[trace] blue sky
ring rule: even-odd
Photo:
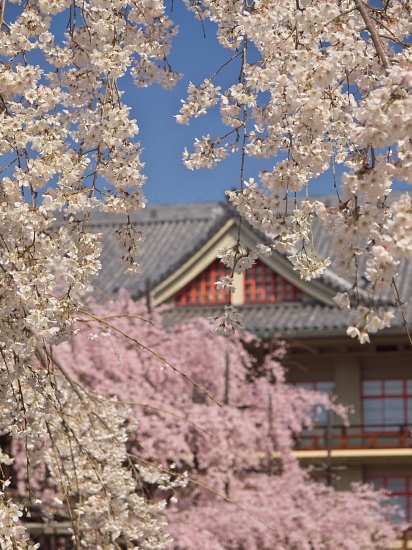
[[[146,164],[144,172],[148,179],[145,189],[145,194],[149,204],[158,204],[218,200],[224,200],[224,191],[228,189],[239,188],[240,181],[239,177],[240,155],[230,156],[213,169],[187,170],[181,160],[184,147],[193,150],[194,139],[210,133],[213,138],[225,134],[229,129],[221,124],[218,109],[191,121],[189,126],[177,124],[174,117],[180,111],[181,99],[185,98],[189,82],[196,84],[211,76],[234,52],[220,46],[216,38],[215,24],[205,22],[206,39],[203,35],[202,25],[184,6],[182,0],[175,0],[173,12],[169,13],[172,20],[179,25],[179,34],[174,40],[170,58],[173,69],[185,75],[172,90],[162,90],[160,86],[153,85],[145,89],[138,89],[126,81],[122,88],[127,88],[123,97],[124,102],[132,107],[133,117],[137,119],[140,129],[140,141],[143,148],[142,161]],[[236,81],[239,73],[239,66],[236,62],[219,73],[219,83],[223,90]],[[270,169],[273,165],[273,161],[258,159],[248,159],[246,165],[245,178],[256,177],[260,167]],[[328,174],[318,182],[313,182],[313,194],[333,193],[332,177]]]

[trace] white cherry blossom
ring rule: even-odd
[[[380,307],[380,296],[396,286],[396,274],[401,258],[412,256],[409,240],[410,200],[408,195],[391,205],[390,195],[393,181],[412,183],[412,102],[411,77],[412,55],[408,46],[412,29],[412,8],[410,3],[399,0],[370,4],[355,0],[316,2],[312,0],[236,2],[204,0],[186,1],[200,19],[208,18],[217,24],[220,43],[238,53],[231,62],[241,61],[239,79],[220,95],[213,95],[213,105],[219,102],[224,124],[237,133],[242,155],[242,173],[247,172],[247,157],[273,159],[273,168],[260,171],[258,180],[241,181],[238,191],[227,192],[228,197],[239,213],[255,228],[267,234],[269,240],[263,245],[287,255],[304,280],[321,276],[333,260],[319,255],[312,228],[315,214],[330,233],[334,248],[333,269],[352,282],[351,303],[365,304],[370,311]],[[219,145],[223,138],[211,135],[195,142],[195,152],[185,151],[184,162],[190,169],[214,166],[232,151]],[[298,200],[294,194],[303,190],[309,195],[312,182],[331,168],[337,193],[336,204]],[[185,112],[196,112],[200,108],[192,93],[184,103]],[[359,284],[365,277],[369,282],[369,296],[358,292]],[[342,182],[337,181],[337,164],[343,165]],[[358,336],[361,341],[368,341],[360,331]],[[249,61],[252,46],[254,62]],[[394,299],[401,306],[402,296]],[[380,324],[375,321],[370,327],[374,329]]]

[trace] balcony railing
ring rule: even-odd
[[[399,544],[397,544],[394,548],[394,550],[411,550],[412,548],[412,528],[408,528],[410,529],[405,530],[402,535],[398,540]]]
[[[296,449],[305,450],[344,449],[373,449],[396,448],[405,448],[412,447],[412,424],[396,424],[374,425],[357,424],[349,426],[335,425],[330,425],[318,426],[311,430],[305,431],[296,438]]]

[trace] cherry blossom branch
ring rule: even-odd
[[[193,425],[196,429],[204,433],[209,436],[213,436],[213,434],[209,432],[194,422],[186,418],[171,411],[162,408],[147,404],[131,401],[123,400],[119,398],[117,402],[120,404],[123,404],[137,406],[144,408],[149,408],[149,409],[164,413],[164,414],[172,416],[189,424]]]
[[[220,66],[218,70],[210,77],[210,80],[212,80],[219,74],[221,70],[229,64],[235,59],[243,54],[243,50],[238,52],[230,58],[224,63]]]
[[[69,516],[73,531],[73,535],[75,540],[75,544],[76,550],[78,550],[81,548],[81,544],[79,536],[79,528],[78,524],[79,520],[79,516],[75,520],[72,507],[67,489],[66,483],[64,483],[64,474],[66,469],[57,444],[56,445],[55,439],[52,433],[50,424],[47,421],[46,426],[48,435],[53,448],[56,454],[59,458],[56,463],[60,478],[60,484],[63,491],[64,496]],[[74,468],[75,479],[77,486],[77,490],[79,490],[79,486],[77,481],[76,468]],[[73,454],[72,456],[73,466],[75,463],[73,460]]]
[[[77,386],[82,387],[78,383],[74,382],[65,369],[58,360],[54,358],[52,354],[47,350],[46,346],[44,346],[43,349],[47,357],[61,372],[70,385],[72,389],[79,398],[79,399],[83,401],[85,397],[81,393]],[[35,355],[45,369],[48,370],[48,366],[46,361],[39,347],[35,350]],[[86,389],[85,392],[89,394]]]
[[[2,32],[4,26],[9,29],[9,25],[5,22],[5,12],[6,8],[7,0],[1,0],[1,4],[0,11],[1,15],[0,16],[0,32]]]
[[[258,516],[243,506],[238,502],[229,498],[229,497],[212,488],[207,485],[200,482],[194,479],[187,475],[186,478],[188,482],[204,489],[244,512],[251,517],[252,517],[271,531],[271,532],[276,533],[277,531]],[[176,472],[169,470],[161,465],[155,465],[155,467],[166,473],[170,475],[176,475]],[[153,463],[152,463],[134,455],[128,455],[132,458],[136,459],[141,462],[149,466],[153,466]]]
[[[391,283],[394,295],[395,301],[398,304],[402,319],[404,328],[409,340],[410,345],[412,348],[412,337],[409,328],[407,320],[405,316],[404,309],[405,305],[401,300],[398,287],[395,279],[393,278]]]
[[[124,318],[137,319],[148,323],[152,325],[153,326],[155,326],[155,323],[150,319],[140,316],[130,315],[126,314],[128,315],[115,315],[103,316],[100,318],[104,320],[111,319],[120,319]]]
[[[188,481],[193,484],[205,489],[209,492],[221,498],[228,503],[233,505],[255,519],[262,524],[267,528],[274,533],[278,532],[258,516],[237,502],[231,499],[225,495],[202,483],[189,477],[188,476]]]
[[[366,27],[370,35],[378,55],[381,60],[383,66],[387,71],[391,68],[391,64],[385,52],[381,41],[374,25],[368,13],[362,0],[353,0],[356,6],[364,21]]]
[[[178,373],[191,383],[192,385],[196,387],[209,398],[215,403],[220,406],[223,406],[218,400],[214,398],[208,390],[199,384],[187,374],[168,362],[167,359],[161,356],[140,342],[135,338],[129,334],[128,334],[117,327],[105,321],[101,318],[97,316],[90,312],[80,308],[79,312],[84,314],[91,318],[97,322],[100,323],[108,328],[112,329],[137,345],[158,359],[168,367]],[[78,319],[79,322],[85,322],[81,319]]]

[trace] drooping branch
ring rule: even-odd
[[[368,13],[362,0],[354,0],[354,2],[365,23],[365,25],[370,35],[375,48],[384,68],[388,71],[391,66],[389,59],[384,50],[383,46],[376,29]]]
[[[79,308],[80,313],[82,313],[106,327],[113,330],[143,349],[153,356],[160,360],[163,364],[178,373],[191,383],[191,384],[197,388],[215,403],[220,406],[222,406],[220,402],[214,398],[208,390],[199,384],[192,378],[187,373],[183,372],[172,364],[167,361],[167,359],[158,354],[153,350],[146,346],[141,342],[129,334],[123,331],[117,327],[111,324],[106,322],[101,318],[88,311]],[[79,321],[83,321],[81,318]]]

